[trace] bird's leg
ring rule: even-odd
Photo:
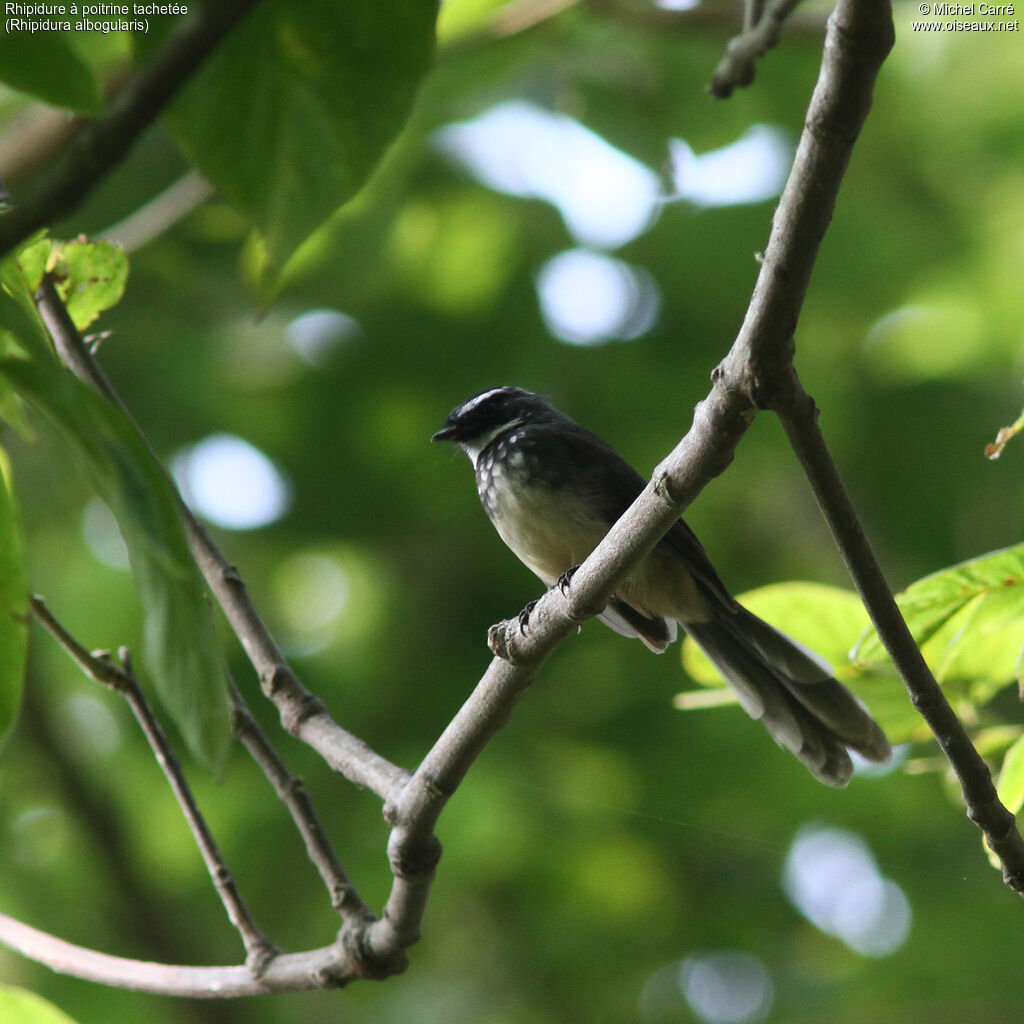
[[[518,619],[521,634],[526,635],[528,630],[529,618],[533,610],[538,603],[538,599],[534,599],[527,604],[519,614]]]
[[[556,584],[563,596],[567,594],[572,578],[581,565],[578,564],[571,567],[560,575]]]

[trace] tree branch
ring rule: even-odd
[[[9,948],[58,972],[101,984],[131,990],[183,998],[234,998],[264,994],[338,987],[357,976],[344,950],[337,944],[302,953],[282,954],[269,963],[258,978],[245,966],[199,967],[154,963],[109,955],[72,944],[0,913],[0,941]]]
[[[230,688],[233,710],[233,731],[260,767],[289,811],[306,847],[308,857],[317,869],[328,889],[333,907],[346,919],[365,922],[375,920],[375,916],[361,898],[345,872],[314,810],[311,800],[302,780],[292,775],[257,722],[236,685],[232,682]]]
[[[119,666],[107,652],[89,652],[58,621],[38,595],[28,599],[32,612],[80,667],[94,680],[124,695],[173,789],[230,919],[243,938],[247,953],[245,967],[191,967],[154,963],[112,956],[71,944],[0,913],[0,942],[58,971],[106,985],[181,997],[235,997],[265,993],[338,987],[360,977],[383,977],[405,969],[404,947],[371,950],[366,940],[367,929],[377,919],[357,895],[333,852],[300,781],[290,775],[244,703],[238,690],[232,685],[236,732],[267,774],[293,814],[310,855],[330,888],[333,903],[347,921],[334,945],[305,953],[284,955],[269,943],[255,924],[195,802],[181,768],[132,671],[129,652],[122,647]]]
[[[202,525],[178,496],[192,553],[259,676],[263,690],[278,708],[283,728],[315,749],[334,770],[385,799],[405,785],[410,774],[379,755],[360,739],[337,725],[317,697],[304,688],[286,661],[254,607],[238,572],[225,560]],[[406,969],[405,949],[417,936],[422,904],[411,915],[404,907],[396,929],[383,935],[381,925],[355,893],[325,840],[317,836],[313,818],[302,821],[303,836],[318,850],[316,864],[346,917],[332,961],[318,981],[291,987],[322,987],[341,984],[358,977],[385,977]],[[90,353],[74,325],[49,276],[45,276],[34,298],[60,357],[70,370],[120,408],[152,454],[151,446]],[[85,668],[92,656],[72,640],[69,650]],[[404,880],[399,880],[400,860],[391,859],[398,891],[404,891]],[[436,852],[430,865],[431,874],[440,849],[435,839]],[[426,888],[418,884],[412,888],[425,897]],[[402,923],[416,917],[414,929]],[[386,925],[396,919],[385,914]],[[392,912],[397,902],[389,901]]]
[[[215,2],[194,5],[195,12],[128,86],[116,93],[104,115],[86,124],[66,149],[64,156],[32,194],[19,199],[15,208],[0,219],[0,259],[37,230],[70,213],[98,182],[125,157],[143,130],[153,123],[167,104],[203,62],[259,0],[219,0]]]
[[[335,723],[322,703],[304,687],[284,657],[252,603],[244,583],[236,569],[228,563],[202,524],[179,497],[180,505],[191,552],[260,679],[265,694],[277,706],[284,729],[315,749],[334,770],[385,799],[393,788],[408,779],[408,773],[376,753],[367,744]],[[97,389],[124,412],[151,454],[153,449],[82,340],[49,276],[45,276],[36,294],[36,304],[62,361],[77,377]]]
[[[1024,840],[1016,827],[1014,815],[999,801],[989,769],[933,676],[900,612],[817,423],[817,410],[812,398],[804,391],[794,371],[787,394],[780,394],[775,407],[813,490],[856,587],[883,642],[905,682],[914,706],[927,722],[959,780],[970,819],[981,829],[988,845],[1002,862],[1004,883],[1024,895]]]
[[[119,666],[107,652],[90,653],[58,622],[40,597],[34,595],[28,599],[32,612],[77,664],[95,681],[121,694],[129,705],[176,797],[230,920],[241,936],[247,952],[247,965],[257,977],[278,951],[261,932],[248,909],[207,825],[163,730],[148,704],[132,668],[128,648],[121,648]]]

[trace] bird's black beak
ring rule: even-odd
[[[430,437],[431,442],[447,440],[454,440],[457,435],[457,428],[450,424],[445,426]]]

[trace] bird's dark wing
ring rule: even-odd
[[[555,490],[574,492],[588,512],[599,516],[606,529],[610,528],[630,506],[648,482],[609,445],[597,435],[566,418],[558,422],[530,425],[523,433],[518,445],[540,481]],[[681,568],[694,576],[703,591],[713,600],[731,609],[735,604],[696,536],[681,518],[658,544],[661,549],[668,548],[681,563]]]
[[[571,484],[586,494],[593,507],[598,510],[609,528],[619,519],[645,487],[648,482],[609,445],[598,436],[571,421],[572,430],[561,424],[546,432],[542,442],[546,449],[559,448],[559,459],[551,458],[550,466],[571,466],[573,474]],[[668,548],[697,580],[706,593],[730,609],[735,603],[713,566],[700,542],[690,527],[680,518],[659,543],[660,549]],[[558,487],[559,482],[553,480],[550,485]]]

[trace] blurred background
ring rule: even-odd
[[[395,762],[414,768],[487,666],[486,628],[538,595],[539,584],[503,547],[481,511],[465,457],[427,441],[452,406],[486,387],[512,382],[547,395],[648,473],[684,433],[742,319],[819,65],[826,9],[804,6],[750,89],[717,103],[704,88],[737,22],[731,5],[447,2],[442,7],[437,58],[410,123],[367,188],[294,256],[272,304],[254,293],[256,255],[244,220],[191,176],[185,160],[157,126],[55,236],[102,233],[132,249],[127,295],[102,321],[102,364],[232,561],[305,682],[342,723]],[[824,788],[736,707],[678,712],[671,698],[692,686],[674,649],[660,659],[594,623],[561,646],[443,814],[438,831],[445,849],[419,944],[405,976],[342,991],[203,1005],[119,992],[62,977],[0,949],[0,980],[38,990],[79,1021],[196,1022],[624,1022],[1019,1021],[1021,907],[992,867],[927,742],[901,752],[895,771],[859,775],[844,793]],[[1021,540],[1024,443],[987,462],[982,449],[1022,407],[1024,144],[1019,34],[914,32],[917,4],[896,7],[897,37],[826,238],[797,333],[797,365],[892,585],[898,588],[938,568]],[[123,706],[79,675],[48,637],[34,629],[26,710],[0,765],[0,908],[67,939],[120,955],[198,964],[239,962],[242,954],[161,775]],[[138,645],[138,599],[113,520],[43,431],[36,446],[10,437],[33,588],[90,648]],[[687,517],[734,591],[795,579],[850,585],[778,423],[765,414],[749,430],[729,471],[709,486]],[[230,864],[265,931],[287,951],[329,943],[338,924],[282,808],[241,750],[216,780],[192,765],[189,774]],[[336,778],[304,747],[282,737],[279,749],[307,783],[359,891],[379,911],[390,885],[379,801]],[[0,92],[0,154],[31,153],[28,132],[54,115],[13,92]],[[224,629],[231,670],[273,737],[281,736],[246,662]],[[128,45],[113,35],[102,40],[114,76]],[[13,192],[35,173],[30,161],[5,171]]]

